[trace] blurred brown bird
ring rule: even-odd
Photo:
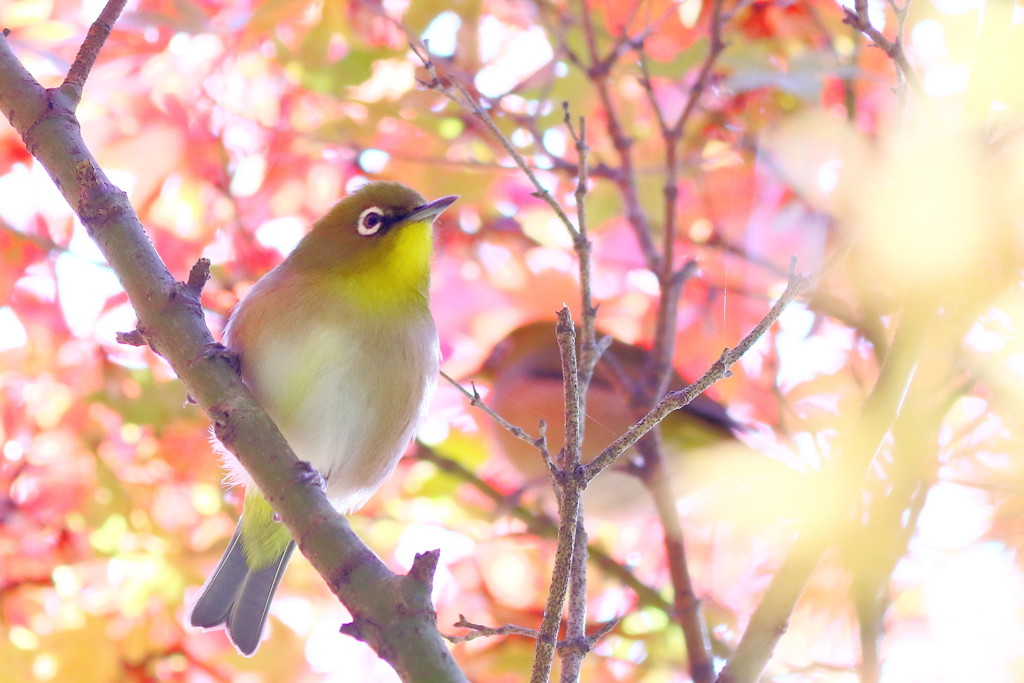
[[[561,363],[552,322],[531,323],[514,330],[495,346],[480,372],[491,383],[487,403],[506,420],[535,434],[541,418],[547,422],[549,451],[554,455],[562,448],[564,412]],[[703,394],[682,409],[669,414],[661,425],[668,468],[676,495],[684,495],[715,488],[717,494],[750,485],[750,479],[763,476],[765,467],[774,470],[783,466],[764,457],[737,441],[735,434],[743,430],[721,404]],[[629,386],[642,378],[650,352],[615,339],[596,367],[587,400],[582,462],[587,463],[637,421],[629,405]],[[586,513],[610,519],[652,511],[649,496],[636,476],[625,472],[623,466],[640,458],[633,448],[621,457],[617,469],[604,472],[592,482],[583,499]],[[495,425],[494,434],[500,452],[522,477],[524,486],[550,492],[549,476],[538,450]],[[679,390],[688,384],[674,372],[670,388]]]

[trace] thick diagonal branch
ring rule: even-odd
[[[82,137],[72,98],[61,89],[45,89],[23,68],[4,37],[0,39],[0,107],[86,227],[121,282],[140,320],[139,333],[168,360],[193,397],[210,417],[220,438],[238,457],[312,563],[352,613],[359,634],[407,681],[465,681],[436,627],[430,595],[433,556],[424,553],[415,563],[408,576],[396,576],[355,536],[346,520],[334,510],[318,487],[295,476],[298,461],[275,425],[250,395],[232,367],[217,353],[209,353],[215,342],[204,322],[196,288],[174,280],[150,242],[124,192],[113,186],[99,168]]]

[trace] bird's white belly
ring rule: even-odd
[[[344,513],[360,507],[392,471],[412,435],[422,406],[435,381],[437,367],[436,340],[395,330],[369,331],[315,324],[288,331],[279,330],[264,337],[258,354],[250,350],[243,351],[243,376],[263,406],[272,417],[300,460],[308,461],[327,479],[329,499]]]

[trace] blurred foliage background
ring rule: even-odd
[[[316,1],[130,1],[91,75],[78,113],[85,138],[110,178],[127,191],[160,255],[180,280],[201,255],[215,264],[203,300],[216,335],[233,305],[347,189],[371,178],[399,179],[427,196],[462,195],[439,223],[432,298],[448,374],[491,392],[483,361],[510,331],[579,301],[577,268],[566,232],[481,122],[417,81],[428,77],[408,45],[426,39],[441,73],[469,87],[561,205],[572,208],[576,159],[561,107],[586,118],[592,165],[588,199],[599,328],[626,343],[652,345],[659,284],[637,236],[637,206],[657,244],[666,226],[666,176],[674,190],[674,264],[696,259],[700,268],[681,291],[673,365],[683,377],[694,379],[760,319],[784,285],[793,255],[801,272],[813,272],[847,233],[860,235],[852,253],[809,300],[797,303],[710,395],[727,406],[747,456],[715,470],[712,487],[680,481],[679,504],[695,588],[703,601],[720,664],[737,641],[799,523],[812,520],[845,435],[875,381],[901,310],[930,317],[929,340],[904,411],[868,475],[859,508],[813,576],[767,673],[772,680],[1011,681],[1024,679],[1020,421],[1024,312],[1019,259],[1024,165],[1021,8],[1003,0],[930,0],[908,9],[869,2],[871,23],[892,40],[900,32],[913,77],[903,85],[891,58],[844,21],[843,7],[834,2],[724,2],[723,52],[690,102],[711,45],[709,0],[590,0]],[[0,680],[389,681],[397,678],[367,647],[336,632],[346,616],[306,562],[294,561],[271,611],[271,637],[252,660],[237,656],[222,634],[186,629],[185,611],[232,531],[240,500],[222,488],[204,417],[158,355],[113,341],[135,321],[116,280],[10,125],[1,124],[0,143]],[[462,614],[475,623],[538,625],[545,598],[552,544],[517,511],[548,511],[546,496],[503,457],[492,423],[442,382],[415,449],[352,525],[391,568],[407,568],[416,552],[441,547],[434,603],[444,632]],[[665,603],[671,599],[660,524],[643,508],[593,515],[590,535],[611,560],[652,590],[643,596],[603,569],[591,571],[590,619],[623,618],[584,666],[586,681],[688,681],[685,647]],[[0,7],[11,47],[44,85],[59,85],[101,2],[15,0]],[[532,642],[509,636],[458,644],[455,656],[474,682],[519,681],[529,668]],[[659,115],[671,121],[692,107],[676,143],[677,171],[668,177]],[[601,448],[622,428],[598,420],[587,434]],[[505,498],[499,505],[458,473],[461,466]]]

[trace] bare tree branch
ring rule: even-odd
[[[558,494],[560,520],[555,553],[555,561],[547,601],[541,623],[531,676],[531,683],[544,683],[549,679],[558,632],[572,572],[572,559],[575,548],[577,525],[580,514],[582,492],[585,485],[580,464],[580,454],[583,416],[580,411],[578,374],[574,323],[567,307],[559,310],[556,334],[561,357],[565,400],[565,443],[558,468],[552,468]]]

